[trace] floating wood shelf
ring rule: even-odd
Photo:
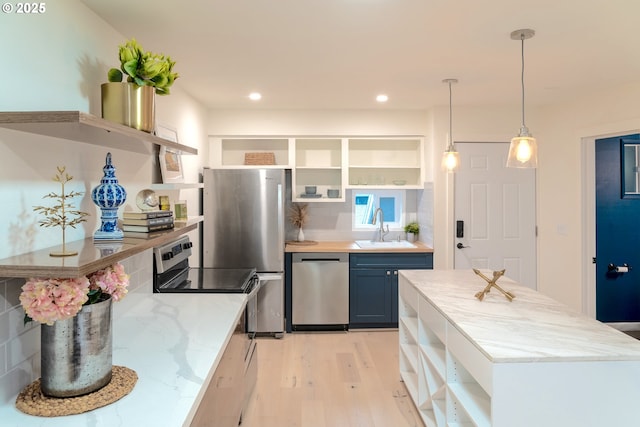
[[[154,135],[96,117],[90,114],[78,111],[35,111],[31,112],[0,112],[0,127],[36,134],[119,149],[146,154],[154,154],[154,145],[163,146],[177,151],[181,154],[198,154],[197,149],[158,137]]]
[[[204,217],[192,217],[188,221],[175,223],[175,228],[159,234],[154,233],[150,238],[129,238],[125,236],[124,240],[111,242],[94,241],[92,237],[82,240],[67,243],[67,249],[77,251],[79,255],[68,257],[52,257],[48,255],[54,248],[49,248],[10,257],[0,260],[0,277],[28,278],[33,277],[60,278],[70,278],[83,276],[156,246],[162,245],[175,239],[181,235],[196,229]]]

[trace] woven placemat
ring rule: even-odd
[[[48,397],[43,394],[40,387],[40,379],[36,380],[25,388],[18,396],[16,400],[16,408],[25,413],[31,415],[46,417],[54,417],[78,414],[90,411],[113,403],[129,393],[135,385],[138,377],[134,370],[121,366],[112,366],[112,378],[109,384],[94,392],[82,396],[65,398]]]

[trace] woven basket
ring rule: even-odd
[[[245,158],[244,165],[275,165],[275,154],[272,152],[253,152],[249,153],[245,153]]]

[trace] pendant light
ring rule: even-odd
[[[521,74],[522,96],[522,123],[519,134],[511,140],[506,167],[525,168],[537,168],[537,144],[536,140],[530,132],[525,123],[525,117],[524,96],[525,92],[524,85],[524,40],[531,38],[535,35],[535,31],[531,29],[523,29],[513,31],[510,36],[512,40],[521,40],[521,46],[522,69]]]
[[[450,78],[451,79],[445,79],[441,82],[448,84],[449,88],[449,132],[447,135],[447,148],[443,154],[442,161],[442,170],[449,172],[454,172],[458,170],[460,162],[459,157],[459,153],[457,152],[453,143],[452,130],[452,96],[451,85],[457,83],[459,80]]]

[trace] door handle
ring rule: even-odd
[[[610,263],[607,268],[608,272],[617,273],[624,273],[628,272],[632,269],[627,263],[623,263],[620,267],[612,263]]]
[[[456,246],[459,249],[468,248],[471,246],[467,246],[463,245],[460,241]]]

